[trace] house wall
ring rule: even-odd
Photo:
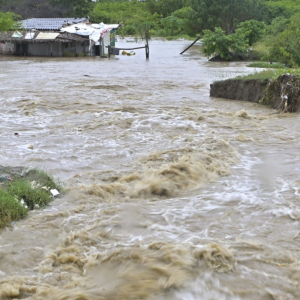
[[[49,42],[45,43],[33,43],[28,44],[28,56],[62,56],[62,48],[61,43]]]
[[[7,42],[5,43],[0,43],[0,54],[7,54],[5,55],[13,54],[15,51],[15,47],[14,43]]]
[[[5,43],[0,43],[0,55],[10,55],[8,54],[35,56],[49,56],[58,57],[65,56],[69,57],[82,56],[86,56],[95,55],[95,46],[93,46],[91,50],[91,54],[90,55],[89,44],[83,45],[84,44],[66,43],[52,42],[38,43],[34,43],[22,44],[18,43],[17,45],[14,43],[7,42]]]
[[[48,42],[46,43],[41,43],[29,44],[28,51],[28,55],[31,56],[52,56],[56,57],[67,56],[71,57],[74,56],[83,56],[88,55],[89,49],[88,45],[78,44],[68,43]]]
[[[89,55],[89,45],[87,44],[85,45],[81,44],[65,43],[63,46],[63,56],[85,56]]]

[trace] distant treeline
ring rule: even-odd
[[[300,35],[299,31],[300,25],[300,0],[284,0],[280,1],[272,0],[147,0],[143,1],[131,0],[100,0],[96,1],[88,0],[0,0],[0,31],[7,28],[9,18],[16,19],[18,14],[22,19],[42,17],[84,17],[89,16],[92,22],[117,23],[122,25],[117,32],[122,35],[144,36],[146,27],[152,36],[160,36],[169,38],[178,37],[187,37],[206,36],[208,42],[217,47],[208,49],[207,55],[219,51],[225,44],[228,49],[233,42],[236,51],[243,52],[249,45],[255,48],[256,42],[262,45],[260,50],[262,58],[276,61],[280,61],[289,65],[300,65],[300,54],[298,59],[298,50],[300,46]],[[228,52],[224,53],[223,57],[228,57]],[[5,14],[9,12],[17,15]],[[210,35],[209,31],[215,35]]]
[[[100,0],[95,2],[91,0],[0,0],[0,11],[5,12],[9,11],[21,16],[24,19],[42,17],[62,17],[66,16],[81,17],[90,16],[92,22],[116,23],[124,24],[125,33],[130,34],[134,34],[139,32],[141,26],[147,24],[151,29],[163,35],[170,36],[181,34],[187,34],[193,37],[206,29],[212,30],[218,26],[228,33],[232,32],[240,22],[253,19],[270,24],[275,17],[283,17],[287,18],[291,17],[300,6],[300,2],[296,0],[275,1],[259,0],[150,0],[143,1],[105,0]]]

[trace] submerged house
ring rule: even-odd
[[[0,54],[4,54],[27,56],[92,56],[96,55],[103,56],[107,55],[107,45],[115,46],[115,32],[119,25],[91,24],[87,18],[40,18],[25,20],[20,23],[20,29],[13,32],[0,33]]]

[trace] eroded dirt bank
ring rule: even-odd
[[[255,79],[230,79],[222,81],[217,81],[210,85],[210,96],[213,97],[254,102],[264,104],[283,111],[294,112],[299,110],[300,95],[299,91],[300,85],[300,77],[289,74],[281,75],[276,79],[267,79],[263,80]]]
[[[214,82],[214,83],[210,85],[210,96],[213,97],[230,99],[235,100],[240,100],[254,102],[258,103],[260,99],[264,96],[264,91],[268,85],[269,82],[266,80],[262,82],[254,79],[248,80],[243,80],[229,79],[227,80]]]

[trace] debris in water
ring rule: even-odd
[[[56,189],[51,189],[50,191],[53,196],[54,197],[60,194]]]

